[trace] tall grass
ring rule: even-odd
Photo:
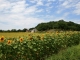
[[[50,57],[45,60],[80,60],[80,45],[76,45],[78,46],[69,47],[68,49],[60,51],[58,54],[54,54]]]

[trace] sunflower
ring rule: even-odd
[[[7,43],[9,45],[11,45],[12,41],[13,40],[8,40]]]
[[[24,41],[23,40],[23,38],[20,38],[20,42]]]
[[[4,41],[4,37],[3,35],[0,39],[0,42],[3,42]]]

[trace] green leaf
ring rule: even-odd
[[[12,48],[16,49],[17,47],[17,45],[16,45]]]
[[[0,59],[3,55],[2,52],[1,54],[0,52]]]
[[[32,46],[29,46],[30,49],[32,49]]]
[[[26,41],[22,42],[25,43],[26,43]]]
[[[24,47],[22,47],[22,50],[24,50]]]
[[[0,44],[0,48],[2,45],[3,44]]]
[[[32,49],[35,51],[37,51],[37,49]]]

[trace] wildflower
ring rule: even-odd
[[[20,38],[20,42],[24,41],[23,40],[23,38]]]
[[[4,37],[3,35],[0,39],[0,42],[3,42],[4,41]]]
[[[7,43],[9,45],[11,45],[12,40],[8,40]]]

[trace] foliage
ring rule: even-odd
[[[23,28],[25,29],[20,30],[22,29],[15,30],[17,29],[5,30],[0,30],[0,32],[27,32],[25,31],[29,29]]]
[[[36,28],[30,28],[29,31],[33,30],[34,29]]]
[[[67,30],[80,31],[80,24],[75,24],[77,23],[71,22],[72,21],[67,22],[63,20],[58,20],[60,21],[53,21],[45,23],[41,23],[36,26],[37,30],[42,31],[44,31],[52,29],[56,29]]]
[[[28,34],[28,36],[26,36],[15,38],[5,38],[4,36],[0,37],[0,60],[43,60],[46,58],[44,57],[49,57],[50,56],[54,53],[57,53],[59,50],[64,49],[71,46],[76,45],[80,43],[80,33],[78,32],[70,32],[72,31],[68,32],[66,32],[60,31],[62,32],[58,32],[50,33],[48,32],[44,34],[39,35],[37,34],[38,35],[32,34]]]

